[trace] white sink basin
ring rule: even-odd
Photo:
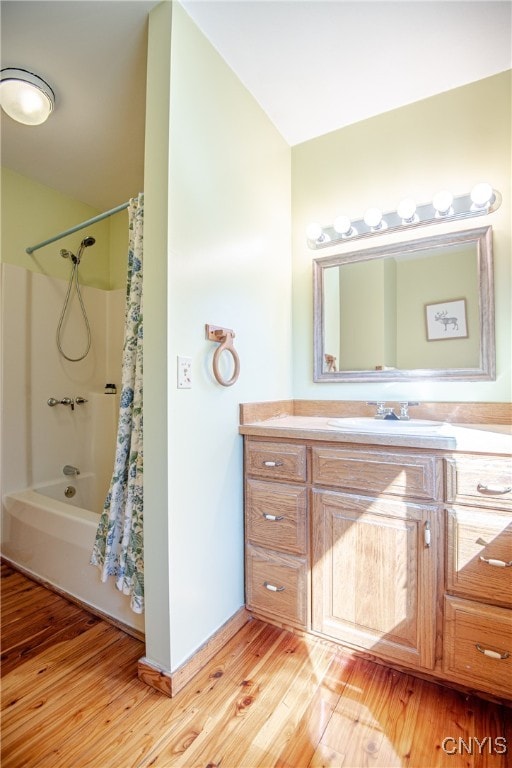
[[[377,419],[369,417],[347,417],[328,420],[328,424],[341,430],[380,434],[420,434],[424,435],[428,433],[437,432],[445,423],[440,421],[416,419],[405,420],[383,419]]]

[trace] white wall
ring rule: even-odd
[[[174,670],[243,605],[243,522],[242,441],[238,434],[239,402],[290,397],[291,391],[290,150],[259,107],[178,4],[173,7],[170,73],[170,123],[168,187],[168,221],[157,221],[149,205],[159,174],[166,170],[166,147],[148,149],[145,185],[149,219],[145,220],[145,294],[161,321],[164,282],[167,287],[167,368],[163,340],[154,338],[162,329],[145,315],[145,519],[147,597],[146,626],[146,654],[150,661]],[[241,360],[240,380],[230,388],[221,387],[212,377],[213,343],[205,340],[205,323],[227,326],[236,332],[235,345]],[[151,12],[149,47],[169,45],[162,27],[170,22],[171,10],[166,2]],[[192,390],[176,389],[176,355],[192,357]],[[148,130],[152,132],[152,120],[166,99],[166,83],[161,81],[162,98],[153,100],[155,84],[151,67],[156,64],[150,52]],[[146,379],[153,395],[166,381],[166,402],[161,411],[148,395]],[[155,228],[159,228],[162,246],[167,236],[167,262],[156,250]],[[162,431],[167,428],[166,467],[162,467]],[[167,554],[159,541],[168,532]],[[157,493],[147,474],[159,483]],[[154,256],[160,267],[147,264]]]

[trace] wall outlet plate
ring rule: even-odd
[[[189,357],[179,355],[177,358],[177,388],[181,389],[186,388],[192,388],[192,359]]]

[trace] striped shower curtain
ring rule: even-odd
[[[117,588],[131,598],[131,609],[138,614],[144,612],[143,506],[143,415],[142,411],[143,393],[142,377],[143,369],[143,320],[142,283],[144,197],[142,193],[136,198],[131,199],[128,209],[129,223],[128,273],[126,299],[122,378],[116,452],[113,474],[96,535],[91,562],[100,568],[102,582],[114,575]]]

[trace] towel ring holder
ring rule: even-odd
[[[232,330],[207,324],[206,327],[206,339],[220,343],[215,352],[213,358],[213,373],[218,383],[225,387],[232,386],[238,379],[240,371],[240,362],[239,357],[233,345],[233,341],[235,334]],[[232,376],[227,380],[224,379],[220,371],[220,358],[224,351],[229,352],[233,358],[234,368]]]

